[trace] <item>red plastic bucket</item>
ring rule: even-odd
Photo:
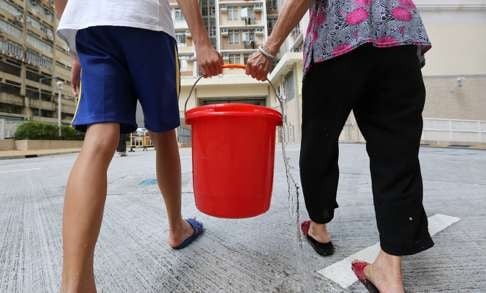
[[[192,143],[193,181],[196,207],[203,213],[213,216],[225,218],[243,218],[257,216],[267,211],[270,207],[273,179],[276,126],[282,124],[282,116],[279,112],[265,107],[246,104],[217,104],[197,107],[186,112],[186,122],[192,126]]]

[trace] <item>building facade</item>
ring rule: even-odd
[[[69,124],[74,116],[76,102],[71,92],[70,75],[70,68],[71,62],[66,44],[56,36],[55,31],[57,24],[52,1],[44,0],[0,0],[0,117],[3,127],[0,131],[3,137],[13,136],[12,130],[18,122],[27,119],[51,122],[57,121],[58,113],[58,95],[61,94],[61,117],[63,123]]]
[[[201,0],[200,4],[202,16],[212,42],[216,49],[221,53],[226,64],[241,64],[245,63],[249,55],[254,52],[265,41],[268,31],[266,1],[262,0]],[[180,59],[180,67],[182,76],[194,76],[197,74],[196,70],[194,52],[194,46],[190,32],[181,10],[176,1],[170,0],[175,27]],[[272,10],[273,13],[277,10]]]

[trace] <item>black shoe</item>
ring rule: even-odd
[[[301,225],[301,229],[307,240],[315,251],[320,255],[323,256],[330,256],[334,254],[335,250],[333,243],[330,241],[326,243],[323,243],[319,242],[313,238],[308,234],[308,232],[310,225],[310,221],[304,221]]]

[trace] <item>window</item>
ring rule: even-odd
[[[254,41],[255,39],[254,35],[254,31],[250,30],[251,31],[243,31],[242,34],[242,40],[243,42],[247,42]]]
[[[48,68],[50,68],[51,67],[53,63],[52,59],[42,56],[38,55],[37,53],[27,49],[25,57],[27,63],[30,64],[37,66],[42,66]]]
[[[0,92],[2,92],[13,95],[20,96],[20,84],[14,82],[8,81],[8,83],[0,83]]]
[[[22,107],[17,105],[8,104],[4,103],[0,103],[0,112],[16,114],[22,114]],[[2,88],[2,86],[0,83],[0,88]]]
[[[22,11],[20,9],[5,1],[0,1],[0,8],[1,8],[9,12],[13,15],[16,16],[20,16],[22,15]]]
[[[39,30],[43,27],[40,22],[35,19],[31,16],[29,16],[31,15],[27,16],[27,23],[31,26]]]
[[[189,69],[188,62],[188,57],[183,57],[181,56],[179,60],[180,60],[180,70],[183,71],[187,71]]]
[[[0,71],[8,73],[16,76],[20,76],[21,72],[21,66],[17,65],[16,63],[12,64],[14,62],[5,62],[0,60]]]
[[[32,81],[39,82],[42,77],[39,73],[30,71],[31,70],[26,70],[26,77],[27,79]],[[44,84],[45,82],[45,80],[41,80],[43,81]]]
[[[210,38],[215,38],[216,36],[216,28],[217,27],[214,26],[210,27],[209,34]]]
[[[295,80],[294,71],[291,71],[285,76],[283,85],[284,91],[284,93],[286,101],[288,101],[294,98],[295,98],[296,94],[295,85]]]
[[[181,9],[176,8],[174,11],[175,19],[177,21],[184,21],[184,17],[182,12]]]
[[[186,41],[186,33],[184,32],[179,32],[175,34],[176,38],[178,44],[183,45],[185,45]]]
[[[229,64],[239,64],[240,62],[240,55],[238,54],[229,54]]]
[[[244,64],[247,64],[249,56],[251,55],[249,54],[245,54],[243,55],[244,57]]]
[[[229,37],[229,44],[239,44],[240,42],[240,32],[238,31],[234,31],[230,30],[228,33]]]
[[[228,20],[232,21],[239,20],[240,18],[240,14],[239,7],[229,7],[228,10]]]
[[[2,39],[0,39],[0,53],[13,57],[19,60],[24,60],[24,51],[21,45]]]
[[[52,47],[48,44],[46,42],[42,41],[35,37],[30,35],[28,35],[27,38],[27,42],[35,48],[47,54],[52,54]]]
[[[22,30],[11,24],[3,20],[0,20],[0,31],[5,32],[15,37],[20,38],[22,37]]]

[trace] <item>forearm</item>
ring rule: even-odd
[[[56,15],[58,19],[61,18],[62,14],[64,10],[68,0],[55,0],[55,7]]]
[[[198,0],[178,0],[178,3],[184,15],[190,31],[191,31],[192,37],[196,47],[201,46],[210,45],[210,42],[207,31],[205,27],[201,16],[200,9],[198,2]]]
[[[309,7],[311,2],[308,0],[288,0],[284,2],[284,3],[276,23],[265,45],[265,49],[269,51],[272,55],[276,55],[279,49],[291,31],[299,22],[305,14]]]

